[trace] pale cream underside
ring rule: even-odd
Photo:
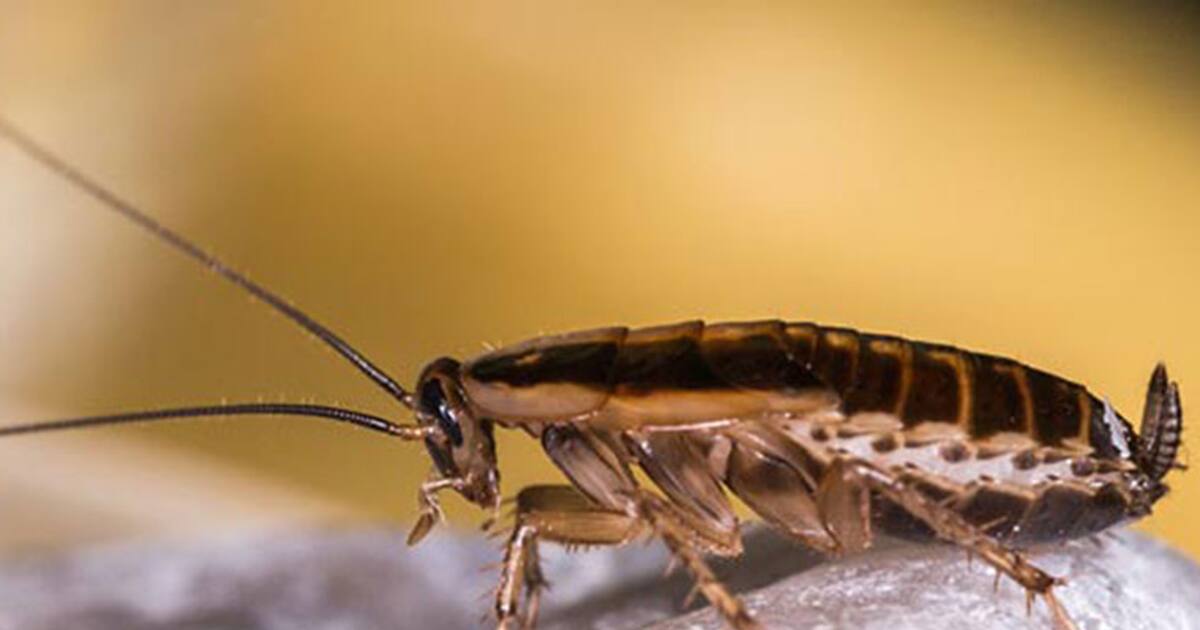
[[[884,469],[916,469],[953,483],[962,485],[985,481],[1013,488],[1029,489],[1040,483],[1056,482],[1079,483],[1095,489],[1116,478],[1120,473],[1094,474],[1078,480],[1072,472],[1073,459],[1091,455],[1092,449],[1078,445],[1066,445],[1060,449],[1039,445],[1026,434],[1005,432],[974,441],[957,425],[946,423],[923,423],[905,431],[899,420],[886,414],[871,413],[833,420],[828,415],[820,420],[800,419],[779,421],[785,432],[810,452],[822,453],[831,458],[841,453],[869,461]],[[1017,467],[1015,455],[1031,449],[1040,459],[1052,451],[1070,456],[1049,463],[1042,462],[1030,468]],[[967,456],[960,461],[951,461],[942,455],[942,450],[948,443],[959,443],[967,449]],[[894,436],[900,446],[881,453],[872,443],[886,435]],[[834,437],[824,441],[814,440],[812,430],[821,425]],[[838,428],[857,435],[836,437]],[[990,452],[992,456],[980,456]]]

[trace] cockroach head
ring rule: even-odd
[[[1182,412],[1179,392],[1177,383],[1170,381],[1164,364],[1160,363],[1155,367],[1149,382],[1137,450],[1135,457],[1138,465],[1144,474],[1156,483],[1160,482],[1171,469],[1177,467],[1176,459],[1181,442]]]
[[[493,425],[490,420],[477,418],[466,401],[461,384],[459,361],[444,357],[431,362],[424,370],[417,385],[414,410],[419,424],[430,428],[431,432],[425,438],[425,445],[436,469],[442,478],[460,482],[454,487],[467,500],[484,507],[494,507],[499,496],[499,474],[496,464]]]

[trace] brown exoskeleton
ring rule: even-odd
[[[499,473],[494,449],[493,428],[520,429],[534,437],[572,484],[520,489],[494,606],[500,627],[533,624],[543,581],[537,547],[543,541],[572,545],[618,545],[640,537],[658,537],[696,578],[699,589],[734,628],[756,627],[751,615],[709,570],[704,554],[735,556],[741,552],[740,524],[724,492],[731,491],[769,525],[817,550],[837,555],[870,546],[874,529],[910,536],[937,538],[962,546],[1046,601],[1062,626],[1071,623],[1052,593],[1058,581],[1034,566],[1016,549],[1027,543],[1077,538],[1144,515],[1168,490],[1162,479],[1176,465],[1182,419],[1178,388],[1160,364],[1151,376],[1140,436],[1119,413],[1079,385],[1011,360],[887,336],[778,320],[707,325],[698,321],[641,329],[618,327],[536,338],[462,362],[442,357],[424,369],[412,393],[324,326],[52,156],[2,120],[0,133],[109,207],[263,301],[323,341],[414,413],[416,424],[397,424],[378,416],[334,407],[299,404],[230,404],[95,416],[0,428],[0,436],[130,422],[235,414],[303,415],[344,421],[406,440],[423,440],[435,473],[419,490],[421,514],[408,539],[415,545],[441,517],[436,494],[449,488],[492,512],[500,505]],[[642,469],[655,488],[644,488],[631,472]]]

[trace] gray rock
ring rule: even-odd
[[[943,545],[922,546],[892,544],[873,552],[817,566],[745,595],[747,605],[766,626],[773,628],[856,628],[898,630],[1052,628],[1052,620],[1045,604],[1037,599],[1031,615],[1027,615],[1025,594],[1014,582],[1002,577],[996,590],[993,570],[977,560],[969,565],[962,550]],[[1142,535],[1126,530],[1093,542],[1079,541],[1034,552],[1036,565],[1068,581],[1055,592],[1080,629],[1158,630],[1200,628],[1200,567],[1182,555]],[[700,611],[654,626],[659,630],[695,630],[724,627],[711,611]]]
[[[402,533],[390,531],[288,533],[286,537],[256,537],[188,545],[156,544],[112,546],[41,558],[9,558],[0,563],[0,630],[274,630],[278,629],[473,628],[487,626],[496,571],[480,568],[499,559],[498,545],[478,537],[435,536],[415,550],[404,549]],[[1004,580],[994,594],[991,570],[977,562],[968,566],[963,552],[947,546],[913,546],[885,540],[871,552],[832,563],[761,530],[747,536],[747,555],[738,562],[716,562],[719,571],[769,627],[866,628],[987,628],[1050,627],[1044,605],[1037,604],[1031,617],[1025,615],[1024,596],[1014,584]],[[1200,567],[1140,534],[1121,532],[1106,539],[1102,548],[1083,541],[1038,553],[1038,564],[1071,581],[1058,592],[1081,628],[1200,628]],[[720,628],[719,620],[698,601],[694,612],[677,618],[691,582],[681,573],[664,579],[665,554],[659,544],[568,554],[546,545],[545,568],[554,585],[545,598],[542,628],[566,628]]]

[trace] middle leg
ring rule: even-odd
[[[675,508],[656,495],[643,491],[638,498],[638,511],[662,539],[677,561],[687,568],[696,581],[696,587],[722,616],[729,626],[737,630],[755,630],[761,627],[746,609],[742,601],[717,577],[703,557],[703,551],[708,551],[728,556],[741,554],[740,538],[715,539],[693,524],[686,514]]]
[[[627,511],[617,511],[597,505],[572,486],[531,486],[518,493],[516,522],[506,548],[495,605],[499,629],[531,627],[536,620],[541,590],[546,584],[537,561],[539,541],[550,541],[569,546],[620,545],[642,536],[655,535],[661,537],[676,559],[690,571],[697,581],[697,587],[735,629],[748,630],[759,628],[736,596],[727,589],[703,559],[702,550],[717,545],[688,524],[688,519],[655,494],[639,491]]]
[[[520,510],[529,515],[519,519],[510,544],[510,560],[502,590],[512,586],[536,551],[535,542],[538,536],[567,544],[620,544],[642,533],[661,537],[676,559],[690,571],[697,580],[697,587],[735,629],[757,628],[739,599],[721,583],[703,559],[704,552],[733,557],[741,553],[741,542],[736,519],[697,446],[677,436],[626,435],[623,441],[606,434],[582,431],[571,425],[546,428],[541,439],[547,454],[571,480],[575,487],[557,488],[558,498],[550,497],[544,489],[522,496]],[[619,453],[636,459],[666,496],[657,495],[639,487]],[[597,514],[611,527],[612,519],[621,519],[622,527],[596,531]],[[501,598],[514,606],[519,596],[502,594]],[[518,568],[517,556],[526,557],[525,564]]]

